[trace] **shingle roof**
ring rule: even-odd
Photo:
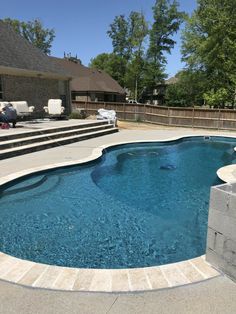
[[[70,73],[73,78],[71,82],[71,91],[75,91],[82,92],[87,91],[116,93],[119,94],[125,94],[125,90],[109,75],[106,72],[95,69],[89,68],[78,63],[69,60],[64,58],[64,59],[59,58],[51,57],[59,65],[66,69]]]
[[[62,77],[69,77],[70,75],[61,67],[54,63],[52,59],[30,43],[20,35],[13,30],[11,26],[7,24],[0,20],[0,67],[6,67],[31,71],[36,71],[42,73],[46,73],[47,75],[54,74],[58,75]]]

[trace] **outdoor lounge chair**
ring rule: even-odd
[[[48,102],[48,106],[45,106],[44,109],[47,114],[51,117],[62,117],[63,113],[64,113],[65,107],[62,106],[62,100],[60,99],[49,99]]]
[[[30,116],[33,112],[35,107],[33,106],[28,106],[28,105],[27,101],[12,101],[10,102],[16,110],[17,114],[17,116],[25,117],[26,116]]]
[[[5,101],[1,102],[0,103],[0,110],[1,110],[9,103],[7,102],[3,102]]]
[[[117,120],[116,116],[116,112],[113,110],[99,109],[98,111],[98,115],[96,116],[97,120],[108,120],[109,124],[113,124],[116,125]]]

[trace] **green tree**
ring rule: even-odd
[[[184,70],[179,72],[176,76],[176,82],[167,86],[165,97],[165,103],[169,106],[186,106],[184,107],[199,105],[200,106],[204,104],[204,92],[207,85],[207,80],[206,76],[204,72],[199,70],[198,71]]]
[[[112,40],[113,50],[113,60],[120,61],[115,63],[119,66],[119,69],[112,68],[112,72],[108,73],[112,75],[113,78],[115,78],[114,71],[117,78],[117,71],[120,71],[119,81],[124,86],[128,88],[135,99],[138,98],[140,89],[142,89],[142,85],[144,57],[144,43],[148,33],[148,25],[143,14],[144,13],[132,11],[127,19],[126,19],[124,15],[116,16],[114,20],[109,29],[108,34]],[[117,58],[115,60],[114,54]],[[114,61],[112,65],[115,65]],[[94,61],[91,63],[94,64]]]
[[[129,16],[128,21],[128,45],[129,57],[131,60],[133,56],[141,55],[144,49],[143,45],[146,37],[148,34],[148,25],[143,14],[144,13],[132,11]]]
[[[128,24],[129,26],[129,35],[128,39],[129,45],[129,61],[127,65],[125,76],[125,84],[127,88],[131,91],[132,98],[133,98],[137,101],[143,88],[144,84],[143,77],[144,79],[144,43],[148,33],[148,25],[143,14],[144,13],[136,12],[132,11],[129,16]]]
[[[224,108],[225,104],[226,101],[229,100],[229,92],[228,90],[224,88],[221,88],[217,90],[211,90],[203,94],[204,99],[209,106],[212,107],[219,107]]]
[[[44,28],[41,22],[37,19],[33,20],[34,21],[22,22],[21,21],[14,19],[7,18],[2,21],[12,26],[16,32],[17,32],[23,37],[35,46],[47,54],[50,54],[51,50],[52,42],[55,37],[55,31],[52,29]]]
[[[207,96],[219,95],[219,102],[222,102],[222,92],[225,89],[228,93],[223,93],[225,96],[224,103],[230,96],[233,103],[235,98],[236,74],[236,5],[235,0],[198,0],[198,6],[194,13],[188,20],[183,36],[183,42],[182,47],[183,59],[186,63],[188,68],[194,70],[198,70],[200,69],[205,72],[208,79],[208,83],[205,92]],[[205,98],[209,101],[209,97]]]
[[[141,95],[141,93],[144,87],[144,65],[145,61],[144,60],[141,56],[137,54],[128,64],[126,68],[125,79],[125,86],[129,89],[131,93],[131,97],[137,101],[138,101]]]
[[[116,16],[112,24],[110,24],[110,28],[107,32],[107,33],[112,40],[113,49],[113,53],[128,60],[129,58],[129,51],[128,32],[129,34],[128,25],[128,21],[126,20],[124,15],[119,15],[121,16]]]
[[[98,55],[90,61],[89,67],[94,68],[105,71],[107,73],[117,81],[121,86],[125,86],[125,80],[124,80],[126,69],[126,63],[125,59],[113,53],[109,54],[110,53],[103,53]]]
[[[163,80],[166,76],[164,72],[166,62],[166,53],[170,53],[176,42],[173,38],[173,35],[178,31],[180,26],[184,19],[186,13],[178,11],[178,2],[174,0],[171,4],[169,0],[156,0],[155,4],[153,7],[153,15],[154,21],[151,28],[149,35],[149,45],[147,53],[146,68],[146,83],[147,87],[153,89],[157,84]]]

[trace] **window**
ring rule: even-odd
[[[0,100],[4,99],[3,98],[3,88],[2,79],[0,75]]]

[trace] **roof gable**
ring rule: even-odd
[[[0,67],[9,68],[13,68],[17,70],[26,70],[36,72],[44,73],[48,75],[52,74],[57,75],[63,77],[68,77],[70,76],[65,70],[54,63],[52,59],[30,43],[20,35],[14,31],[14,29],[9,25],[0,20]]]
[[[84,91],[103,92],[122,94],[125,94],[125,90],[120,86],[116,80],[115,80],[108,74],[106,72],[84,66],[82,64],[71,61],[64,58],[64,59],[59,58],[51,57],[57,64],[61,66],[67,71],[71,74],[72,78],[71,85],[71,90],[80,92]]]

